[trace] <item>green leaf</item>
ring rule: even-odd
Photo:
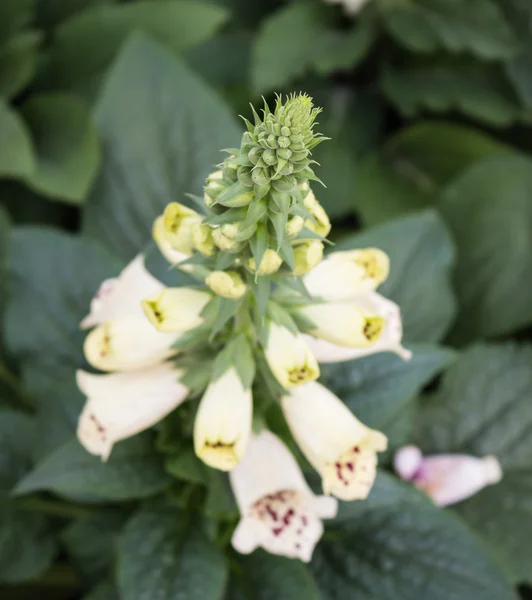
[[[2,450],[0,457],[0,499],[7,498],[11,489],[22,476],[27,472],[31,465],[32,443],[35,433],[35,424],[31,418],[25,414],[11,410],[3,409],[0,413],[0,446]]]
[[[22,510],[18,510],[13,506],[1,506],[0,511],[0,582],[14,584],[36,578],[52,564],[57,551],[55,540],[50,533],[50,529],[45,519],[40,515]]]
[[[435,346],[414,345],[409,347],[413,354],[411,361],[405,361],[391,353],[381,353],[350,361],[328,365],[321,365],[322,382],[342,399],[357,416],[361,420],[370,427],[381,428],[391,425],[409,402],[418,394],[421,388],[453,361],[455,353],[451,350]]]
[[[361,214],[366,225],[373,225],[404,213],[427,207],[437,203],[442,186],[448,183],[475,161],[488,156],[512,151],[510,147],[499,142],[477,129],[448,122],[434,122],[426,121],[403,130],[386,141],[378,151],[370,154],[357,166],[356,207]]]
[[[22,114],[30,130],[36,148],[37,158],[37,168],[26,180],[29,185],[45,195],[71,202],[83,202],[97,173],[100,158],[97,134],[90,117],[88,106],[80,99],[72,95],[55,93],[32,96],[22,107]]]
[[[239,590],[243,599],[250,600],[320,600],[321,597],[311,572],[308,567],[301,562],[270,554],[262,550],[259,550],[250,555],[235,555],[234,560],[235,573],[234,584]]]
[[[120,600],[115,584],[113,582],[105,581],[98,585],[87,595],[83,597],[83,600]]]
[[[79,329],[80,320],[89,312],[90,302],[103,280],[117,275],[122,264],[95,243],[49,228],[23,227],[13,230],[10,268],[12,280],[10,303],[5,317],[5,337],[7,346],[22,361],[39,367],[42,371],[59,378],[72,376],[73,369],[85,367],[82,347],[84,335]]]
[[[2,17],[0,21],[0,46],[21,30],[30,22],[33,15],[34,5],[34,0],[2,0]]]
[[[529,259],[532,248],[532,160],[518,154],[488,158],[475,164],[445,190],[440,207],[456,242],[459,260],[455,274],[455,285],[461,309],[454,331],[454,339],[461,342],[480,336],[500,335],[532,323],[532,290],[528,284],[532,274],[532,265]]]
[[[327,31],[328,14],[320,4],[306,3],[292,3],[278,10],[262,21],[253,49],[252,78],[253,87],[256,93],[266,92],[286,85],[294,78],[302,75],[314,62],[314,58],[317,54],[316,49],[320,39]]]
[[[35,168],[35,158],[30,133],[17,112],[9,107],[0,99],[0,176],[9,177],[29,177],[33,172]]]
[[[448,329],[455,315],[455,302],[450,283],[450,269],[454,261],[454,252],[451,240],[442,220],[434,210],[427,210],[414,215],[401,218],[344,239],[336,246],[335,250],[370,247],[377,247],[387,252],[391,260],[391,272],[387,281],[379,288],[379,292],[396,302],[401,308],[406,343],[423,343],[439,341]]]
[[[133,3],[95,6],[82,12],[61,24],[55,31],[45,78],[57,86],[87,85],[91,80],[97,88],[104,73],[129,35],[135,31],[146,33],[171,50],[178,53],[211,37],[228,18],[228,11],[221,7],[199,0],[141,0]]]
[[[76,439],[69,442],[50,455],[44,458],[16,487],[16,494],[20,495],[42,490],[52,491],[67,498],[97,502],[104,501],[117,501],[149,497],[167,488],[172,482],[163,470],[162,457],[154,451],[150,434],[135,436],[116,445],[108,461],[104,464],[100,458],[89,454]]]
[[[449,112],[457,110],[472,118],[490,125],[500,127],[507,126],[525,117],[512,89],[500,73],[493,68],[488,68],[478,64],[472,65],[464,64],[452,66],[437,63],[429,66],[394,69],[386,69],[381,76],[381,86],[384,92],[406,117],[410,117],[427,110],[433,113]]]
[[[37,19],[39,24],[48,29],[56,26],[61,22],[88,8],[99,5],[116,3],[118,0],[37,0]]]
[[[219,549],[206,538],[200,527],[187,515],[172,507],[156,506],[137,512],[127,525],[121,541],[118,568],[118,575],[120,594],[123,600],[141,600],[146,599],[171,600],[180,597],[190,600],[217,600],[222,596],[227,577],[227,566],[223,555]]]
[[[126,46],[114,66],[96,108],[96,121],[103,139],[104,160],[102,171],[85,211],[84,228],[88,234],[102,241],[126,259],[131,259],[151,238],[152,223],[169,202],[182,199],[186,192],[197,193],[202,189],[205,177],[219,159],[219,149],[236,142],[240,137],[238,128],[229,112],[218,97],[180,63],[164,50],[146,39],[136,36]],[[135,96],[135,104],[128,100]]]
[[[0,97],[9,99],[18,94],[30,82],[34,75],[37,68],[38,48],[42,36],[39,32],[30,31],[21,34],[9,40],[7,44],[0,48]]]
[[[530,522],[532,515],[530,500],[532,481],[532,416],[529,391],[532,385],[532,345],[505,344],[477,345],[469,348],[444,376],[439,391],[424,402],[418,442],[425,453],[463,453],[478,456],[495,455],[501,463],[504,477],[499,484],[487,488],[476,496],[457,507],[458,512],[493,543],[494,549],[516,581],[530,578],[532,570],[532,544],[528,529],[524,524]]]
[[[506,59],[515,55],[519,48],[517,37],[506,20],[503,11],[494,0],[416,0],[404,3],[382,2],[381,10],[385,20],[386,27],[398,42],[410,50],[420,52],[434,52],[441,48],[456,53],[469,52],[485,60]]]
[[[76,566],[86,580],[94,582],[104,577],[110,569],[113,562],[119,535],[125,523],[125,519],[122,513],[107,511],[102,511],[88,517],[74,521],[62,532],[61,537],[64,547]]]
[[[349,503],[350,513],[331,534],[331,541],[323,539],[315,551],[312,565],[324,600],[335,600],[341,598],[355,598],[362,600],[450,600],[514,600],[513,590],[477,539],[452,515],[433,506],[419,493],[388,477],[386,485],[379,488],[387,493],[383,496],[373,491],[367,501]]]

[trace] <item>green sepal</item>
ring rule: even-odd
[[[270,296],[271,288],[271,279],[267,276],[263,276],[253,279],[251,274],[248,274],[248,284],[255,299],[259,317],[262,319],[266,315],[267,304]]]
[[[233,253],[220,251],[217,255],[215,265],[214,270],[218,271],[222,271],[233,265],[237,256]]]
[[[200,209],[200,213],[205,215],[206,207],[206,206],[203,198],[199,196],[193,194],[187,193],[185,193],[185,196],[191,200],[192,200],[195,206]]]
[[[186,352],[184,351],[189,351],[200,346],[204,346],[208,344],[210,338],[212,323],[207,321],[196,327],[182,334],[176,342],[171,346],[176,350]]]
[[[265,199],[257,202],[251,203],[248,209],[246,217],[241,227],[243,230],[259,222],[266,213],[267,211],[267,203]]]
[[[205,219],[204,223],[213,226],[217,226],[231,223],[238,222],[244,219],[247,213],[246,209],[238,208],[232,208],[224,211],[224,212]]]
[[[270,320],[278,325],[284,327],[288,330],[295,335],[298,335],[299,331],[297,326],[294,320],[291,316],[289,312],[275,302],[270,300],[267,307],[267,315]]]
[[[291,197],[289,193],[285,192],[279,192],[272,189],[270,196],[273,201],[278,208],[282,215],[287,217],[290,209],[291,201]]]
[[[212,370],[211,382],[214,382],[222,377],[228,371],[234,367],[245,389],[250,389],[254,379],[256,367],[252,348],[244,334],[239,334],[231,339],[217,356],[214,362]]]
[[[283,260],[289,267],[293,271],[295,267],[294,255],[292,246],[289,241],[285,239],[277,251]]]
[[[210,382],[212,358],[208,359],[202,356],[200,361],[199,357],[196,364],[192,364],[187,368],[185,373],[181,379],[181,383],[190,389],[190,396],[196,396],[201,394],[206,388]]]
[[[258,270],[265,252],[268,247],[268,241],[269,237],[268,233],[267,228],[264,223],[259,223],[254,237],[250,240],[249,245],[252,253],[255,260],[255,264]],[[255,275],[256,282],[258,278],[258,272]]]
[[[304,240],[313,239],[318,240],[328,245],[334,246],[335,244],[317,233],[311,230],[304,226],[300,233],[291,241],[300,240]]]
[[[255,201],[259,201],[264,197],[267,195],[271,188],[270,184],[268,182],[267,184],[259,185],[255,184],[254,187],[254,199]]]
[[[251,200],[246,199],[244,195],[249,194],[250,190],[239,182],[237,181],[228,187],[216,198],[215,203],[227,207],[231,208],[243,206],[247,206]],[[241,199],[243,195],[244,199]]]
[[[234,317],[241,303],[241,299],[237,300],[222,297],[218,296],[216,299],[218,308],[215,320],[213,324],[210,337],[211,339],[220,332],[229,320]]]
[[[223,162],[227,166],[243,166],[252,167],[253,163],[249,159],[246,154],[240,154],[236,156],[228,158]],[[240,153],[240,151],[237,152]]]
[[[316,324],[310,319],[298,310],[293,308],[290,312],[291,317],[296,326],[299,331],[308,332],[312,331],[317,329]]]
[[[235,156],[239,154],[240,153],[240,149],[238,148],[224,148],[226,149],[221,149],[220,152],[223,152],[228,154],[231,156]]]
[[[295,291],[304,298],[313,299],[304,284],[302,278],[294,276],[288,276],[280,276],[276,279],[276,283],[280,286],[282,286]]]
[[[255,234],[257,227],[254,223],[244,228],[245,227],[241,227],[238,234],[234,238],[234,242],[244,242],[248,240]]]
[[[262,390],[267,389],[272,398],[277,401],[281,398],[286,395],[286,391],[274,376],[263,354],[258,352],[257,359],[257,384]],[[264,348],[267,344],[267,338],[265,342],[261,342]]]
[[[277,253],[283,243],[287,224],[288,220],[285,216],[280,213],[274,213],[270,212],[269,218],[274,228],[277,244]]]

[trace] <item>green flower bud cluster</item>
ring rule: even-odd
[[[253,108],[255,125],[244,119],[248,130],[243,135],[240,148],[227,150],[230,155],[206,181],[203,200],[212,214],[203,222],[212,227],[212,241],[220,251],[235,255],[233,262],[229,261],[227,268],[237,266],[253,273],[255,277],[274,274],[278,271],[300,275],[311,269],[321,258],[323,247],[322,242],[330,232],[330,222],[325,212],[310,189],[309,180],[319,181],[312,169],[311,150],[325,138],[313,130],[320,109],[314,108],[310,97],[302,94],[289,96],[285,102],[278,96],[273,113],[265,103],[262,120]]]

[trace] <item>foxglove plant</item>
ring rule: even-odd
[[[335,395],[316,381],[320,375],[319,362],[345,360],[380,351],[392,351],[407,359],[411,354],[401,346],[402,329],[399,308],[375,291],[389,274],[388,255],[374,248],[332,253],[322,260],[331,224],[308,182],[320,182],[313,169],[312,149],[326,139],[314,130],[318,110],[307,95],[292,95],[284,101],[279,97],[272,112],[265,103],[262,117],[253,109],[254,123],[244,119],[247,129],[238,148],[231,148],[219,169],[207,177],[203,198],[193,197],[199,212],[173,201],[153,225],[153,236],[166,260],[197,280],[197,286],[166,288],[149,274],[140,255],[128,266],[116,281],[104,282],[82,327],[95,326],[84,345],[88,363],[112,374],[98,375],[80,372],[77,381],[88,400],[79,422],[78,437],[88,451],[107,459],[114,443],[157,423],[186,399],[199,401],[192,432],[194,452],[209,467],[228,472],[242,518],[233,536],[233,546],[245,554],[260,545],[271,552],[308,561],[323,531],[322,519],[334,517],[338,506],[335,498],[317,496],[310,490],[296,461],[285,444],[267,428],[266,408],[277,401],[293,436],[306,458],[322,477],[323,493],[345,500],[366,499],[376,476],[377,454],[387,448],[386,436],[363,425]]]

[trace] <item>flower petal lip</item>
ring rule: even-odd
[[[175,334],[160,333],[154,329],[144,316],[127,316],[110,321],[98,326],[89,333],[84,342],[84,353],[87,360],[92,366],[103,371],[126,370],[132,370],[155,364],[166,359],[177,352],[171,348],[179,336]]]
[[[234,368],[230,368],[218,379],[209,385],[200,402],[194,425],[194,446],[196,455],[208,465],[219,470],[228,471],[234,468],[242,458],[246,449],[251,432],[253,407],[251,390],[244,388]]]
[[[362,499],[367,497],[375,480],[377,460],[376,453],[387,448],[387,437],[380,432],[370,429],[356,418],[340,399],[322,385],[315,381],[293,389],[281,401],[284,414],[292,434],[305,456],[322,477],[324,493],[331,493],[344,500]]]
[[[87,401],[79,419],[77,433],[80,442],[90,453],[101,456],[103,460],[107,460],[115,443],[132,436],[150,427],[162,419],[185,400],[189,392],[188,388],[180,383],[181,371],[174,369],[172,363],[162,363],[157,365],[132,372],[97,375],[80,370],[76,374],[76,381],[83,394],[87,396]]]
[[[141,300],[148,295],[157,293],[164,288],[163,284],[149,273],[145,266],[143,254],[138,254],[124,269],[117,278],[106,280],[102,283],[97,293],[91,302],[91,311],[80,323],[81,329],[86,329],[126,315],[142,315]]]
[[[241,520],[233,535],[232,543],[237,551],[247,554],[260,546],[272,553],[309,562],[314,548],[323,533],[322,519],[336,516],[338,505],[336,499],[314,495],[306,482],[298,465],[292,454],[279,438],[267,430],[251,437],[246,454],[240,463],[229,475],[233,491],[241,513]]]
[[[265,349],[265,356],[272,373],[283,387],[290,388],[318,378],[320,374],[318,363],[301,336],[294,334],[284,327],[271,323],[269,327],[268,343]]]

